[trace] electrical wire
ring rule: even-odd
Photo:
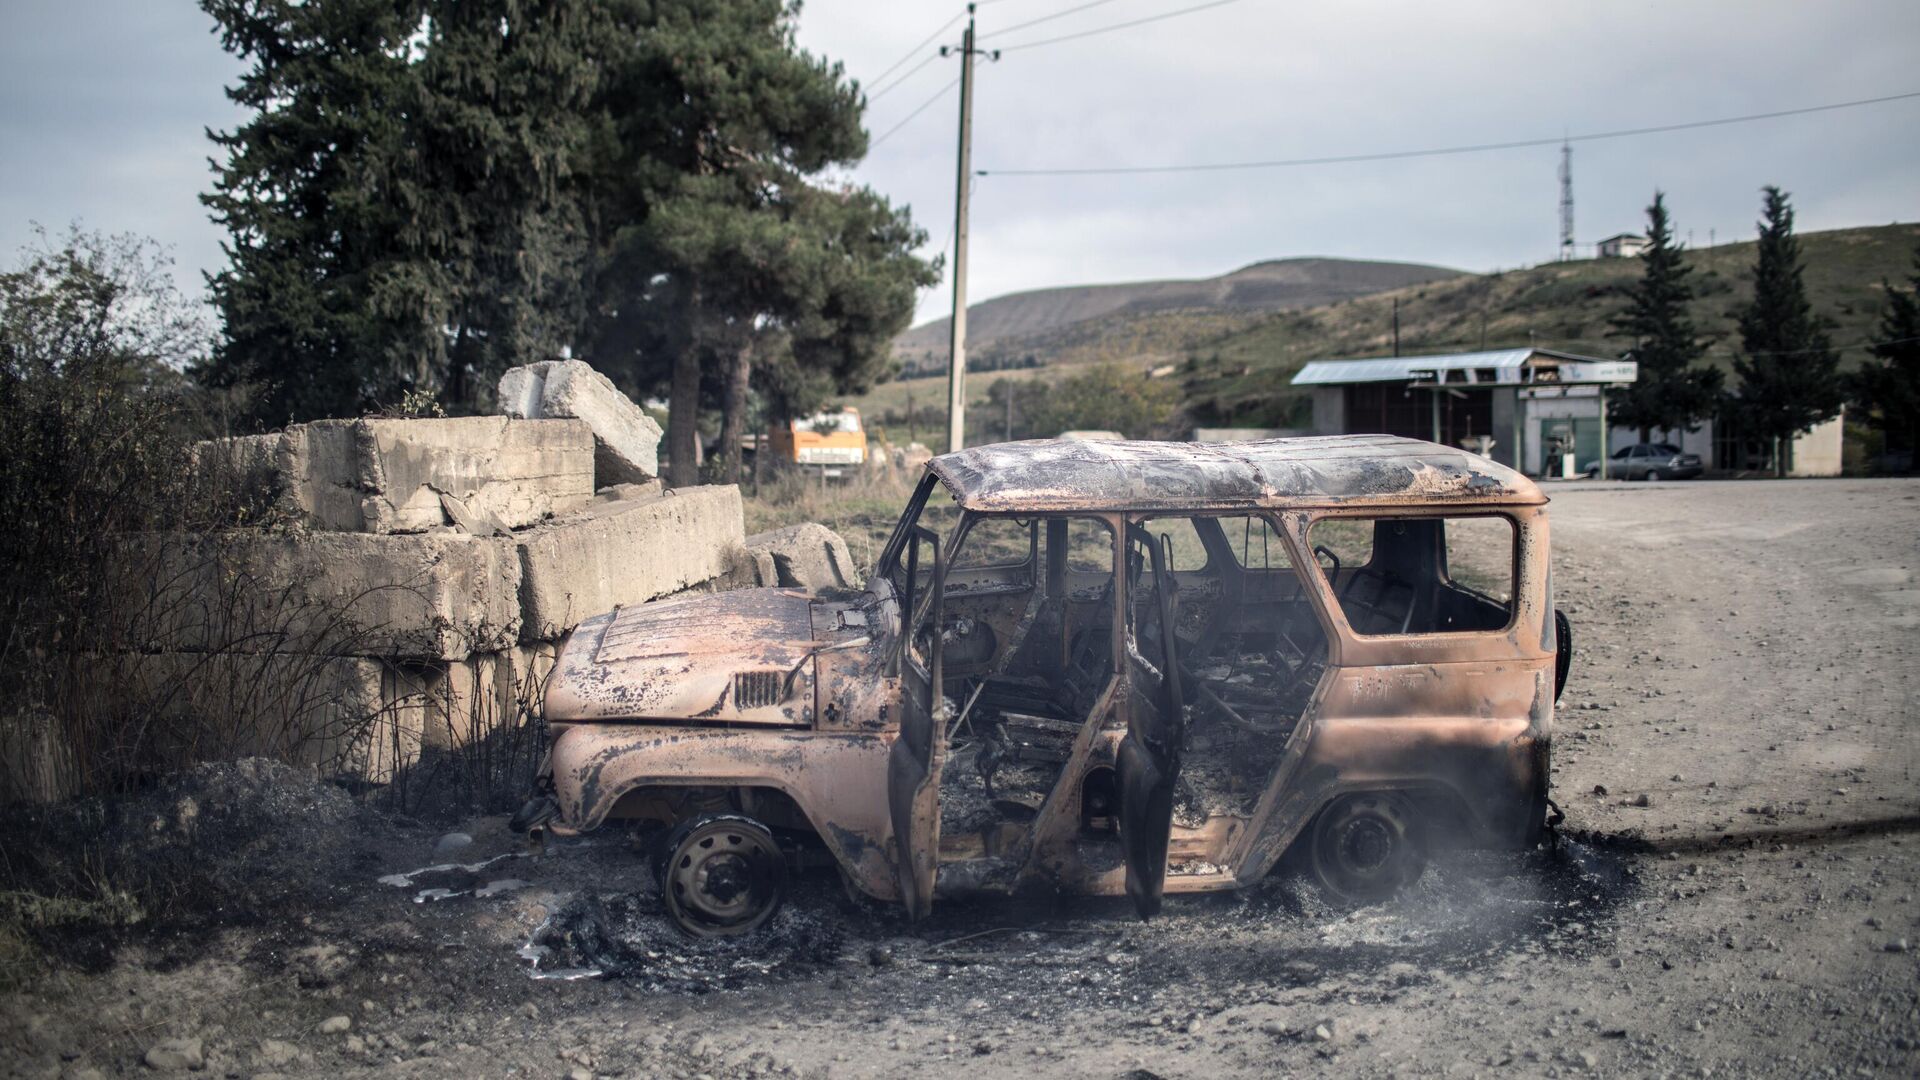
[[[870,105],[909,80],[917,73],[942,57],[937,53],[932,53],[916,65],[884,86],[873,90],[867,97],[866,102]]]
[[[942,98],[950,90],[959,85],[960,77],[955,78],[881,135],[871,140],[868,145],[869,152],[882,143]]]
[[[1240,0],[1212,0],[1210,2],[1156,15],[1056,37],[1020,43],[1001,47],[998,51],[1005,52],[1022,50],[1070,41],[1160,21],[1233,3]]]
[[[1637,136],[1759,121],[1920,98],[1920,91],[1864,99],[1699,121],[1542,138],[1414,150],[1264,161],[1176,165],[982,170],[979,175],[1012,176],[1113,175],[1224,171],[1297,167],[1395,160],[1497,151]]]
[[[878,84],[899,67],[965,17],[964,11],[953,17],[910,49],[886,69],[878,74],[872,81],[873,84]]]
[[[976,40],[984,40],[1038,25],[1110,3],[1116,0],[1092,0],[1090,2],[1011,26],[996,30],[986,34],[977,35]]]

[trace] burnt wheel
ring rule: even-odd
[[[1344,903],[1360,905],[1384,901],[1417,880],[1425,868],[1425,847],[1407,801],[1393,793],[1361,793],[1341,797],[1322,810],[1312,826],[1309,859],[1316,879],[1328,895]]]
[[[786,890],[784,857],[769,829],[752,819],[737,815],[702,815],[681,823],[666,839],[657,869],[660,889],[667,914],[682,931],[697,937],[741,935],[763,926],[781,905]]]

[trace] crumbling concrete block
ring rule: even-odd
[[[762,576],[761,585],[815,589],[825,587],[847,588],[859,584],[858,572],[844,540],[831,529],[816,523],[803,523],[747,537],[745,541],[749,553],[768,555],[774,570],[772,581]]]
[[[129,578],[151,582],[143,633],[149,647],[164,651],[290,652],[451,660],[515,645],[520,635],[520,561],[511,538],[483,538],[449,530],[421,535],[380,535],[320,532],[292,535],[234,530],[213,534],[143,538],[126,546]]]
[[[479,742],[504,729],[519,727],[540,713],[545,682],[557,659],[557,645],[543,641],[448,663],[430,679],[422,744],[431,749],[457,749]]]
[[[595,445],[596,486],[644,482],[659,475],[658,450],[662,434],[660,426],[606,377],[581,360],[541,361],[507,370],[498,384],[497,399],[502,412],[513,418],[578,418],[591,428]]]
[[[418,760],[431,703],[431,669],[415,664],[360,657],[340,657],[293,653],[162,653],[124,654],[110,663],[130,702],[153,728],[148,736],[161,748],[176,742],[204,757],[210,747],[220,756],[259,756],[314,765],[324,775],[386,784],[398,770]]]
[[[512,529],[583,506],[593,495],[592,432],[578,420],[515,421],[500,417],[460,418],[325,420],[292,426],[279,434],[212,440],[194,446],[194,465],[204,485],[223,494],[243,523],[265,516],[270,508],[279,518],[320,530],[382,533],[423,531],[448,522],[445,501],[451,499],[480,518]]]
[[[585,619],[623,605],[645,602],[715,578],[728,571],[730,554],[743,543],[743,507],[737,486],[680,487],[653,499],[606,501],[515,536],[521,559],[522,597],[521,641],[555,640]]]
[[[449,521],[440,496],[451,495],[475,513],[495,519],[508,528],[519,528],[587,504],[593,493],[593,434],[578,420],[523,421],[499,417],[325,420],[294,426],[281,435],[276,461],[287,507],[314,529],[380,533],[423,531]]]
[[[278,466],[278,451],[283,435],[275,433],[201,441],[192,448],[191,463],[198,486],[205,495],[216,498],[236,512],[237,520],[250,521],[263,516],[276,505],[283,493]]]

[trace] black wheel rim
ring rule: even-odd
[[[763,829],[732,820],[708,824],[691,832],[670,854],[662,886],[669,912],[682,927],[695,934],[720,935],[746,933],[768,919],[780,899],[783,869],[779,850]]]

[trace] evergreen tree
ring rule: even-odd
[[[552,355],[569,342],[583,315],[589,241],[576,181],[593,133],[587,108],[596,84],[596,42],[606,35],[598,5],[511,0],[202,0],[229,50],[253,63],[229,96],[255,113],[236,130],[212,136],[227,153],[214,191],[204,199],[229,234],[230,267],[210,279],[227,338],[203,375],[212,383],[254,382],[264,388],[267,422],[353,413],[411,391],[431,393],[459,411],[487,407],[495,376],[507,366]]]
[[[736,477],[757,351],[796,411],[823,393],[857,390],[882,374],[888,342],[909,320],[914,288],[932,281],[933,269],[909,253],[925,238],[905,214],[866,189],[824,190],[816,177],[831,166],[855,164],[866,152],[862,97],[838,66],[799,50],[793,37],[793,8],[774,0],[656,0],[612,82],[644,85],[659,112],[620,140],[636,165],[669,170],[650,202],[615,239],[603,288],[602,319],[588,358],[598,366],[627,370],[636,385],[668,384],[668,478],[675,484],[693,483],[698,412],[704,391],[719,400],[722,414],[719,476]]]
[[[1799,246],[1793,232],[1793,213],[1786,193],[1773,185],[1764,189],[1763,218],[1759,228],[1752,301],[1738,319],[1744,352],[1733,361],[1742,382],[1737,409],[1747,431],[1772,443],[1776,475],[1784,475],[1793,437],[1836,414],[1843,401],[1843,385],[1826,330],[1826,321],[1813,312],[1804,287]]]
[[[1885,433],[1887,449],[1920,450],[1920,250],[1915,251],[1913,271],[1904,292],[1885,282],[1886,302],[1878,332],[1879,342],[1870,349],[1876,359],[1865,364],[1852,378],[1851,396],[1866,418]]]
[[[1612,319],[1613,332],[1633,339],[1632,357],[1638,362],[1638,379],[1611,402],[1610,414],[1622,425],[1639,428],[1641,442],[1650,441],[1654,430],[1690,430],[1714,412],[1724,375],[1717,369],[1697,366],[1704,353],[1706,342],[1697,337],[1687,309],[1695,296],[1688,280],[1691,270],[1674,240],[1662,192],[1656,192],[1648,212],[1648,247],[1642,252],[1643,274],[1639,283],[1628,287],[1628,307]]]

